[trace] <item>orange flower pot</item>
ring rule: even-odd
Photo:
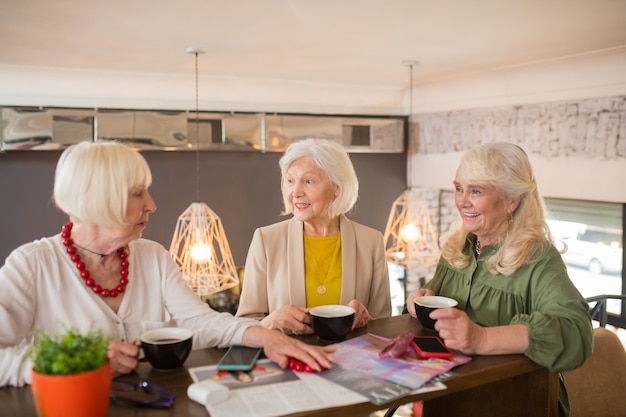
[[[43,417],[105,417],[108,409],[112,378],[110,366],[108,362],[105,366],[95,370],[73,375],[50,375],[42,374],[32,371],[32,383],[31,388],[38,416]]]

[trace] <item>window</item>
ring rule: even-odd
[[[555,199],[545,198],[548,211],[548,223],[557,247],[562,248],[566,245],[568,250],[561,255],[567,267],[570,278],[585,298],[600,295],[617,295],[626,293],[626,283],[624,271],[623,249],[624,233],[623,214],[626,210],[624,204],[614,203]],[[608,300],[607,309],[610,315],[609,323],[622,328],[626,327],[626,304],[617,300]],[[626,341],[626,330],[620,329],[621,340]]]

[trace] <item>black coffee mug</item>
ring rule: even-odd
[[[320,339],[328,341],[339,341],[345,339],[348,334],[351,330],[356,312],[352,307],[341,305],[324,305],[311,308],[309,311],[313,329]]]
[[[178,368],[182,366],[190,353],[192,346],[193,332],[187,329],[178,327],[167,327],[165,328],[155,329],[144,332],[140,338],[141,346],[143,350],[145,357],[156,370],[170,370]]]
[[[430,313],[439,308],[448,308],[457,306],[458,302],[452,298],[440,296],[422,296],[414,299],[415,308],[417,316],[424,328],[431,330],[434,330],[436,320],[430,319]]]

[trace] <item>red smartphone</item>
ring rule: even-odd
[[[441,339],[435,336],[418,336],[413,338],[414,347],[419,358],[449,358],[453,356],[453,352],[447,348]]]

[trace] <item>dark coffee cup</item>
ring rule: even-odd
[[[190,353],[192,346],[193,332],[187,329],[178,327],[167,327],[165,328],[155,329],[144,332],[140,338],[141,344],[145,357],[156,370],[169,370],[178,368],[182,366]]]
[[[344,339],[351,330],[355,315],[355,310],[351,307],[343,305],[326,305],[310,308],[310,312],[312,327],[320,339],[328,341],[339,341]]]
[[[452,298],[440,296],[422,296],[414,299],[415,308],[417,316],[424,328],[434,330],[436,320],[430,319],[430,313],[439,308],[448,308],[458,306],[458,302]]]

